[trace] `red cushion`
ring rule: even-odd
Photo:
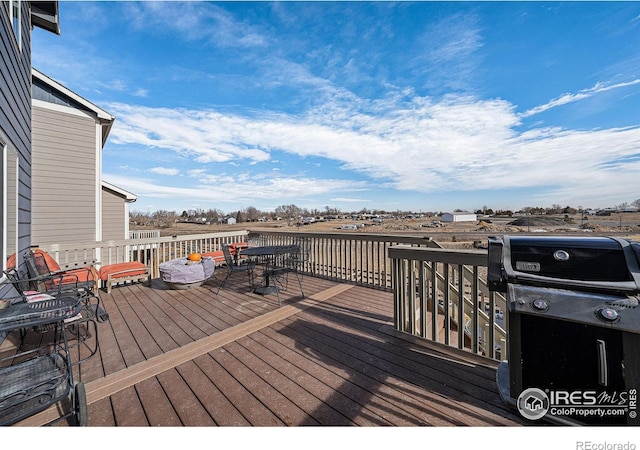
[[[7,263],[7,269],[12,269],[16,267],[16,254],[14,253],[8,258]]]
[[[94,281],[95,279],[91,269],[89,268],[81,268],[77,269],[74,269],[62,272],[58,275],[63,275],[62,283],[64,284],[77,282],[81,283],[89,281]],[[56,279],[53,281],[58,282],[58,280]]]
[[[233,255],[239,250],[240,250],[244,249],[248,247],[248,243],[246,242],[237,242],[229,245],[229,249],[230,249],[232,255]]]
[[[119,263],[105,266],[101,267],[99,272],[101,280],[107,281],[109,274],[113,275],[112,278],[117,278],[119,277],[141,275],[147,273],[147,267],[143,263],[139,262],[128,262],[126,263]],[[125,272],[120,274],[119,272]]]
[[[61,268],[57,262],[45,251],[38,248],[32,251],[36,256],[35,260],[37,265],[41,260],[38,256],[43,256],[44,260],[49,271],[54,272],[61,270]],[[38,271],[42,274],[46,273],[47,271],[46,269],[38,267]]]
[[[57,277],[46,284],[49,289],[61,282],[63,284],[83,283],[93,281],[97,278],[97,274],[92,266],[61,271],[61,268],[55,259],[45,251],[40,248],[33,250],[35,257],[34,259],[38,273],[42,275],[52,272],[65,277],[61,280]]]
[[[224,262],[225,260],[223,251],[219,250],[221,251],[216,251],[204,253],[201,254],[202,257],[209,257],[213,258],[215,262]]]

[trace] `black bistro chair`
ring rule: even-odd
[[[289,280],[289,274],[292,274],[296,277],[302,298],[306,297],[305,296],[303,289],[301,277],[299,270],[298,260],[294,260],[291,258],[281,257],[284,255],[280,255],[280,257],[276,256],[267,260],[263,275],[270,285],[271,285],[277,296],[279,306],[282,305],[280,294],[281,291],[287,291]]]
[[[233,274],[240,273],[245,273],[248,275],[250,288],[253,289],[253,271],[256,264],[254,261],[247,259],[240,259],[236,262],[235,258],[231,254],[230,249],[228,244],[223,244],[222,249],[225,261],[227,272],[218,289],[217,294],[220,291],[227,281]]]

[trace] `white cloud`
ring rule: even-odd
[[[512,104],[503,100],[450,95],[438,100],[419,96],[407,97],[407,92],[372,102],[352,98],[346,93],[334,97],[302,117],[266,112],[249,117],[209,110],[164,109],[115,104],[109,108],[118,116],[111,135],[112,142],[118,144],[140,144],[173,151],[190,157],[199,163],[222,162],[237,164],[269,160],[275,150],[303,157],[321,157],[340,162],[344,170],[359,172],[395,189],[426,193],[533,188],[541,188],[553,195],[584,192],[592,188],[596,179],[602,191],[614,191],[625,198],[629,189],[618,181],[636,175],[635,167],[623,159],[637,154],[640,148],[640,127],[618,128],[579,131],[556,128],[534,128],[524,132],[516,131],[521,119]],[[223,186],[224,195],[243,195],[249,188],[259,197],[309,196],[338,189],[341,182],[289,178],[283,173],[265,185],[233,184],[231,180],[208,176],[201,178],[201,184]],[[622,84],[607,87],[600,85],[588,90],[587,96]],[[619,161],[615,171],[601,170],[613,159]]]
[[[370,200],[359,198],[336,197],[331,199],[332,202],[345,203],[366,203],[370,202]]]
[[[297,199],[297,201],[308,201],[314,197],[320,195],[329,194],[333,192],[356,191],[367,188],[364,183],[347,180],[282,177],[259,178],[246,176],[214,175],[199,174],[196,184],[186,188],[174,186],[160,185],[156,180],[137,177],[129,177],[118,174],[106,174],[103,176],[122,188],[136,193],[139,197],[169,199],[174,199],[178,202],[205,200],[210,204],[229,204],[235,207],[242,204],[252,205],[257,202],[270,201],[281,201],[286,204],[286,199]]]
[[[132,93],[133,96],[140,97],[148,97],[149,92],[147,89],[139,88]]]
[[[188,40],[207,40],[216,46],[249,48],[254,47],[265,47],[268,43],[260,28],[246,22],[236,20],[233,15],[214,3],[208,2],[187,1],[179,2],[179,10],[176,9],[176,2],[169,2],[157,1],[155,2],[146,2],[126,3],[130,13],[125,15],[136,28],[140,29],[167,32]]]
[[[154,168],[149,169],[150,172],[161,175],[165,175],[174,176],[179,174],[181,172],[177,169],[173,168],[158,167],[154,167]]]
[[[640,84],[640,78],[629,82],[620,83],[608,86],[602,83],[597,83],[594,87],[575,93],[568,93],[550,101],[546,104],[540,105],[522,113],[520,116],[524,118],[535,115],[553,108],[589,98],[599,93],[605,92],[616,89]]]

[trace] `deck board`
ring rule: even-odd
[[[305,276],[303,281],[306,298],[302,299],[296,285],[283,294],[283,307],[279,309],[275,295],[264,297],[251,293],[245,280],[229,281],[218,295],[216,281],[190,290],[169,290],[161,280],[153,280],[151,286],[135,285],[117,287],[109,294],[101,293],[102,302],[111,319],[99,325],[100,352],[81,366],[80,374],[90,393],[103,381],[110,380],[98,394],[90,396],[89,426],[409,426],[495,425],[518,426],[526,422],[502,404],[495,385],[495,368],[490,364],[478,364],[415,343],[388,332],[392,323],[393,297],[389,292],[350,285],[339,285],[329,280]],[[44,420],[45,414],[24,421],[23,425],[32,425]],[[138,374],[120,386],[116,380],[130,376],[133,369]]]
[[[235,344],[231,344],[212,353],[212,357],[227,370],[232,377],[241,382],[244,387],[261,403],[268,406],[272,413],[285,425],[317,425],[318,423],[310,417],[294,402],[281,393],[252,370],[237,357],[234,353]]]
[[[113,414],[115,418],[115,425],[128,427],[135,426],[149,426],[145,411],[140,401],[139,395],[134,387],[130,387],[115,393],[111,397],[111,401],[113,409]],[[89,421],[93,420],[90,416]]]
[[[207,375],[200,366],[194,361],[182,364],[176,368],[191,388],[196,396],[200,400],[207,410],[210,416],[218,426],[244,426],[249,425],[249,421],[238,411],[225,395]]]
[[[194,360],[203,371],[215,384],[218,389],[228,398],[230,402],[247,421],[250,425],[261,426],[275,426],[282,425],[282,421],[268,408],[255,397],[240,381],[235,378],[214,358],[210,355],[204,355]]]
[[[212,426],[216,424],[186,382],[180,375],[177,370],[173,369],[164,372],[154,378],[158,380],[168,399],[180,420],[181,424],[185,426]],[[157,404],[152,403],[154,409],[158,408]]]
[[[175,411],[160,382],[156,377],[153,377],[137,384],[135,388],[137,394],[151,426],[179,426],[183,425]]]

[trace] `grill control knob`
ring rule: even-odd
[[[538,311],[544,311],[548,310],[549,306],[547,302],[545,300],[541,299],[536,299],[532,301],[532,308]]]
[[[615,309],[607,307],[603,307],[596,310],[596,313],[597,317],[606,322],[614,322],[618,319],[619,315],[617,311]]]

